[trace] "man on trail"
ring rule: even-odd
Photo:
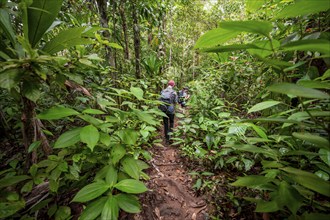
[[[171,79],[168,83],[168,87],[165,89],[161,91],[161,95],[160,100],[164,103],[159,107],[167,116],[168,117],[163,117],[164,127],[164,131],[166,142],[166,144],[169,144],[170,138],[169,133],[173,132],[174,123],[175,109],[175,105],[178,101],[177,93],[176,92],[173,88],[175,86],[175,82]]]

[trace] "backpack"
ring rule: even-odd
[[[183,90],[180,90],[178,96],[178,100],[179,104],[183,103],[184,101],[184,94]]]
[[[159,109],[165,113],[172,114],[174,114],[174,105],[173,105],[175,102],[175,93],[174,91],[169,89],[164,89],[166,90],[162,90],[160,99],[158,99],[164,103],[159,106]]]

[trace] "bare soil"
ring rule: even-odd
[[[207,206],[206,199],[201,197],[196,196],[192,189],[192,180],[188,173],[186,162],[180,155],[180,151],[178,146],[167,145],[163,143],[164,147],[155,147],[150,150],[153,158],[149,163],[151,167],[147,170],[150,180],[146,182],[149,191],[140,195],[140,200],[142,204],[142,212],[132,216],[127,216],[123,219],[146,220],[202,220],[207,219]],[[163,139],[163,132],[162,128],[160,132]]]

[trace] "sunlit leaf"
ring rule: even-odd
[[[111,150],[111,156],[112,162],[114,165],[118,163],[120,159],[122,159],[126,153],[126,152],[125,148],[121,145],[119,144],[114,146],[113,146]]]
[[[137,87],[132,87],[131,86],[130,91],[138,100],[142,100],[143,99],[143,95],[144,93],[142,89]]]
[[[39,119],[50,120],[54,120],[59,119],[70,116],[75,115],[81,114],[80,113],[70,108],[68,108],[60,106],[55,106],[57,107],[52,107],[52,108],[45,111],[37,115],[37,116]]]
[[[132,179],[125,179],[117,183],[114,187],[124,192],[129,193],[137,194],[138,193],[142,193],[148,190],[144,184],[140,181]]]
[[[103,182],[96,182],[91,184],[90,184],[83,187],[75,196],[72,201],[75,202],[86,202],[98,197],[108,190],[109,189],[109,185],[107,183]]]
[[[118,136],[119,136],[123,143],[130,145],[135,145],[136,142],[139,135],[138,132],[132,129],[122,129],[124,130],[119,130],[118,132]]]
[[[118,172],[116,168],[112,165],[109,165],[108,167],[108,171],[107,171],[105,179],[106,179],[106,183],[111,187],[117,183],[118,173],[116,172]]]
[[[269,36],[269,34],[273,27],[271,23],[272,22],[265,21],[250,20],[246,21],[228,21],[222,22],[219,24],[220,28],[222,28],[233,31],[238,32],[245,32],[259,34],[263,35],[267,37]]]
[[[131,157],[125,157],[121,162],[121,166],[122,164],[123,169],[128,175],[137,180],[138,180],[140,175],[140,171],[137,163],[135,159]]]
[[[301,80],[297,82],[297,84],[303,86],[307,88],[322,89],[326,89],[330,88],[330,83],[326,82],[317,81],[307,80]]]
[[[80,140],[84,143],[88,144],[87,145],[91,150],[92,152],[99,139],[100,135],[97,129],[93,125],[89,125],[84,127],[83,127],[80,132]]]
[[[329,166],[330,166],[330,151],[325,149],[320,149],[319,152],[320,155],[321,153],[320,157],[323,162]]]
[[[329,40],[319,39],[311,39],[309,40],[305,40],[295,41],[284,45],[283,48],[284,51],[296,51],[294,50],[302,51],[306,51],[319,52],[326,55],[330,55],[330,49],[329,44],[330,46],[330,42]]]
[[[254,12],[258,10],[262,5],[266,3],[266,0],[247,0],[245,1],[246,7],[246,11],[249,12]]]
[[[325,99],[329,99],[330,97],[329,95],[325,93],[318,90],[304,87],[299,85],[288,83],[277,83],[279,84],[275,84],[269,87],[268,88],[269,91],[280,93],[288,95],[292,95],[300,97],[311,98]]]
[[[326,0],[301,0],[299,1],[295,1],[295,3],[290,5],[286,7],[275,16],[275,18],[284,18],[293,17],[311,14],[317,13],[322,11],[326,11],[330,9],[330,5],[328,1]]]
[[[266,101],[259,103],[255,105],[248,110],[248,113],[259,111],[272,107],[281,103],[282,102],[276,101]]]
[[[200,50],[203,52],[212,52],[216,53],[227,52],[239,50],[244,50],[253,48],[257,49],[260,48],[252,44],[232,44],[234,45],[219,46],[207,48],[201,48]]]
[[[104,114],[106,113],[102,111],[97,109],[86,109],[81,113],[94,114]]]
[[[224,43],[231,39],[236,37],[240,32],[236,31],[228,30],[221,28],[217,28],[207,32],[198,39],[196,43],[194,48],[196,49],[200,48],[213,47]]]

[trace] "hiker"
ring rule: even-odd
[[[186,106],[186,102],[190,97],[189,93],[187,92],[189,92],[189,88],[188,87],[184,87],[183,89],[179,91],[179,96],[178,94],[179,98],[178,97],[179,101],[178,101],[182,108]]]
[[[171,79],[168,83],[168,87],[160,92],[162,93],[161,94],[160,101],[164,102],[164,104],[161,104],[159,108],[167,115],[167,117],[163,117],[164,127],[164,131],[166,142],[166,144],[169,144],[170,138],[169,133],[173,132],[174,123],[175,109],[175,105],[178,101],[177,93],[176,92],[173,88],[175,86],[175,82]]]

